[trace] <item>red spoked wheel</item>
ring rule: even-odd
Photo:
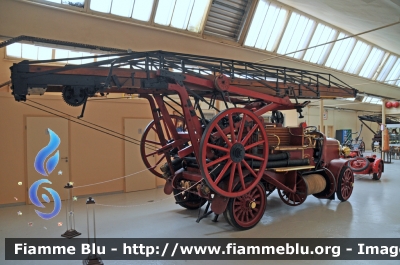
[[[282,190],[278,189],[278,192],[279,196],[284,203],[290,206],[297,206],[301,204],[306,200],[307,196],[307,185],[304,180],[302,176],[297,176],[296,185],[296,192],[289,192]]]
[[[165,154],[163,154],[157,158],[155,163],[148,160],[153,157],[157,154],[157,150],[163,146],[160,141],[157,133],[155,121],[151,121],[143,132],[140,144],[140,151],[143,162],[149,170],[151,172],[158,177],[162,177],[163,172],[159,169],[159,165],[163,165],[167,162]],[[184,118],[174,115],[170,115],[172,121],[177,131],[186,131],[187,127]],[[163,134],[167,142],[173,140],[172,134],[171,133],[162,117],[160,117],[160,121],[162,129]],[[155,139],[150,139],[152,138],[149,134],[152,130],[156,135]]]
[[[384,162],[380,161],[378,167],[378,171],[377,173],[373,173],[373,180],[380,180],[382,174],[383,168],[383,163]]]
[[[367,169],[370,164],[370,162],[367,158],[363,157],[357,157],[354,159],[352,159],[348,161],[348,167],[354,172],[360,172],[366,169]]]
[[[350,197],[352,193],[354,184],[354,176],[353,172],[350,168],[345,165],[342,169],[339,175],[338,183],[337,187],[337,191],[336,191],[338,199],[342,201],[347,201]]]
[[[251,191],[258,183],[261,179],[267,164],[268,156],[268,143],[267,136],[262,123],[255,114],[249,110],[241,108],[232,108],[221,112],[213,118],[207,126],[202,136],[200,143],[200,151],[199,166],[203,177],[210,188],[215,192],[220,195],[231,198],[241,196]],[[253,181],[249,183],[245,183],[244,179],[248,175],[254,177]],[[238,190],[233,189],[236,182],[241,184],[242,189]]]
[[[234,198],[229,199],[227,207],[224,213],[224,216],[228,223],[237,229],[242,230],[246,230],[251,228],[255,226],[261,219],[265,211],[267,198],[266,198],[264,186],[261,182],[257,182],[259,183],[249,192],[241,196]],[[254,182],[254,178],[248,177],[245,182],[245,184],[249,185]],[[236,186],[235,190],[239,191],[243,190],[240,183]]]

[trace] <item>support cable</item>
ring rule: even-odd
[[[78,120],[100,128],[113,133],[130,139],[139,143],[139,146],[141,141],[139,140],[125,135],[112,130],[101,126],[91,122],[85,120],[79,119]],[[52,110],[60,113],[66,115],[75,119],[77,119],[76,117],[69,114],[55,109],[45,105],[32,100],[28,100],[27,98],[27,101],[29,101],[41,106]],[[150,149],[151,148],[155,148],[152,146],[145,143],[146,147]],[[152,150],[156,151],[154,149]]]
[[[117,138],[134,144],[140,146],[140,143],[137,143],[129,140],[122,137],[117,136],[112,134],[98,129],[88,125],[75,121],[61,115],[59,115],[50,111],[40,108],[25,102],[21,102],[24,104],[31,107],[42,111],[53,115],[70,121],[78,124],[84,126],[111,136]],[[145,147],[153,151],[158,151],[158,149],[151,148],[149,147]]]

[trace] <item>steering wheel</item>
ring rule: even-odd
[[[306,133],[310,133],[315,132],[317,131],[317,127],[315,126],[308,126],[304,128],[304,130]]]

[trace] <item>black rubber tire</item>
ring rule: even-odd
[[[200,208],[205,204],[207,200],[204,198],[202,198],[197,195],[190,193],[187,192],[185,195],[179,194],[181,195],[176,195],[178,194],[182,191],[181,190],[175,189],[173,189],[174,197],[177,203],[178,204],[184,208],[185,208],[189,210],[195,210]],[[186,200],[186,196],[190,196],[187,198]]]
[[[377,173],[373,173],[373,180],[380,180],[382,175],[383,166],[383,162],[381,160],[380,165],[380,171]]]

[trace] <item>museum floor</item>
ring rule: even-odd
[[[348,202],[320,200],[310,195],[302,205],[295,207],[288,206],[281,201],[276,191],[268,197],[267,206],[264,216],[256,227],[247,231],[236,231],[220,216],[218,223],[213,223],[210,216],[199,223],[195,222],[198,212],[186,210],[175,204],[173,197],[164,195],[162,189],[97,196],[95,198],[97,204],[131,207],[116,207],[96,206],[96,225],[97,237],[112,238],[168,237],[201,238],[249,238],[255,237],[268,238],[280,237],[285,238],[295,237],[300,238],[400,238],[400,209],[399,205],[400,173],[400,160],[392,160],[392,164],[385,164],[385,170],[380,181],[373,181],[369,175],[355,175],[356,180],[353,193]],[[47,221],[40,219],[34,212],[35,206],[31,205],[0,207],[0,264],[83,264],[79,261],[4,261],[4,239],[9,237],[18,238],[58,238],[65,230],[65,209],[56,217]],[[107,261],[103,264],[250,264],[265,264],[265,261],[115,261]],[[87,237],[85,196],[75,202],[76,229],[82,233],[81,238]],[[376,264],[376,261],[273,261],[267,263],[280,264]],[[379,264],[400,264],[396,261],[380,261]],[[63,226],[58,226],[58,222],[63,222]],[[17,215],[18,211],[22,211],[22,215]],[[30,227],[29,222],[34,223]]]

